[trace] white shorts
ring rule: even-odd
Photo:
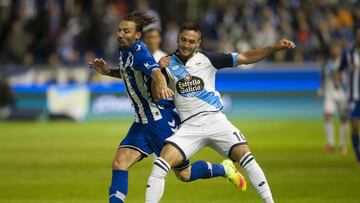
[[[326,94],[325,93],[324,102],[324,112],[326,113],[333,114],[337,112],[340,117],[342,118],[346,118],[348,114],[348,104],[346,96],[346,94],[341,92],[330,92]]]
[[[223,113],[219,112],[210,112],[199,115],[188,120],[185,123],[181,124],[179,129],[170,137],[166,141],[174,146],[182,153],[184,160],[188,159],[194,154],[198,151],[207,146],[212,148],[222,156],[230,158],[230,154],[233,148],[239,145],[247,144],[247,142],[241,131],[231,124]]]

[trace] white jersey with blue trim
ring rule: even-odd
[[[172,111],[173,107],[168,107],[160,106],[154,103],[151,96],[151,76],[152,71],[159,68],[152,55],[144,43],[139,40],[129,48],[125,49],[119,49],[119,62],[120,72],[124,81],[125,85],[126,91],[130,99],[131,103],[135,110],[135,122],[142,123],[148,123],[156,121],[162,118],[166,110]]]
[[[220,111],[223,107],[223,103],[221,99],[220,94],[215,88],[215,75],[218,69],[229,67],[236,67],[237,65],[236,58],[237,54],[224,54],[208,52],[195,52],[193,56],[188,61],[184,62],[175,54],[171,55],[169,65],[166,69],[167,78],[168,78],[169,86],[175,93],[174,99],[176,108],[182,122],[183,122],[196,115],[206,112]]]

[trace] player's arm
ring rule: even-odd
[[[255,63],[265,58],[270,55],[274,54],[275,52],[280,51],[286,49],[291,49],[296,47],[295,43],[291,41],[286,39],[283,39],[273,45],[257,49],[255,49],[242,53],[238,53],[237,56],[237,63],[238,65],[245,64],[250,64]]]
[[[106,75],[112,77],[121,79],[122,78],[119,69],[111,69],[108,67],[106,62],[101,58],[95,58],[93,61],[89,62],[90,69],[91,68],[95,70],[99,73],[103,75]]]
[[[134,62],[134,67],[138,70],[151,77],[153,81],[152,88],[152,95],[154,99],[165,99],[169,98],[174,95],[173,91],[169,88],[167,86],[166,80],[164,75],[161,72],[159,65],[155,61],[152,55],[148,53],[143,52],[139,52],[137,56],[138,57],[142,59]]]
[[[322,97],[324,93],[323,90],[325,82],[325,64],[323,64],[321,65],[320,80],[320,86],[317,92],[317,95],[318,97]],[[335,79],[334,80],[335,82]]]

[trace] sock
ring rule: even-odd
[[[208,162],[202,161],[198,161],[191,164],[191,172],[189,182],[199,179],[206,179],[214,177],[223,176],[225,175],[225,171],[223,166],[220,164],[212,164]]]
[[[334,146],[334,130],[333,125],[331,121],[325,121],[324,128],[325,126],[325,133],[327,141],[327,144],[330,146]]]
[[[355,153],[357,161],[360,161],[360,154],[359,141],[359,137],[357,132],[355,133],[353,133],[352,136],[352,143]]]
[[[347,132],[347,128],[346,123],[342,122],[340,123],[339,132],[339,146],[344,147],[346,147],[346,142]]]
[[[146,203],[158,203],[160,200],[163,194],[165,185],[165,179],[171,167],[170,166],[165,160],[160,157],[156,159],[154,163],[152,172],[148,180],[148,183],[146,191]]]
[[[112,180],[111,185],[109,191],[109,202],[112,203],[124,203],[124,201],[128,191],[128,171],[122,170],[113,170],[112,173]]]
[[[271,191],[265,176],[262,170],[252,155],[250,151],[241,158],[239,162],[247,174],[249,179],[252,184],[254,188],[262,199],[267,203],[273,202],[272,195]]]

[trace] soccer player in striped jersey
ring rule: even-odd
[[[347,89],[348,93],[350,117],[351,131],[351,135],[352,143],[358,165],[360,165],[360,157],[359,134],[359,130],[360,108],[360,26],[354,29],[355,42],[350,49],[346,49],[343,53],[342,57],[342,61],[340,67],[340,73],[345,72],[348,77]],[[337,81],[342,81],[339,73]],[[340,82],[337,86],[341,86]]]
[[[153,98],[160,99],[165,99],[173,96],[173,91],[167,87],[166,81],[158,66],[150,52],[144,43],[140,40],[143,28],[153,22],[153,19],[140,13],[132,13],[123,19],[119,24],[117,35],[117,39],[120,47],[119,52],[119,69],[110,69],[104,60],[97,58],[88,64],[94,69],[101,74],[117,78],[123,78],[127,93],[135,110],[135,120],[126,136],[120,144],[112,164],[112,180],[109,192],[109,203],[124,203],[128,189],[128,169],[138,161],[152,153],[160,156],[160,151],[164,144],[165,139],[171,136],[178,126],[179,120],[177,113],[173,111],[174,107],[173,101],[169,100],[162,100],[158,103],[155,103]],[[228,178],[239,175],[240,174],[230,163],[214,164],[202,161],[196,162],[190,166],[188,161],[180,163],[176,168],[183,173],[177,172],[177,176],[180,180],[184,180],[183,174],[191,174],[195,177],[192,180],[209,178],[221,176]],[[153,91],[149,90],[153,87]]]
[[[174,99],[176,107],[181,119],[181,124],[178,130],[170,138],[166,139],[167,143],[162,150],[159,158],[155,160],[152,173],[148,181],[148,187],[146,193],[146,203],[155,203],[159,202],[163,194],[165,185],[165,179],[170,169],[182,162],[189,159],[195,153],[206,146],[210,147],[223,156],[227,157],[240,164],[247,174],[254,188],[265,203],[270,203],[274,202],[270,188],[263,172],[250,151],[249,147],[245,138],[241,132],[227,120],[226,116],[220,111],[223,106],[219,93],[215,88],[215,75],[218,69],[229,67],[237,67],[238,65],[254,63],[278,51],[290,48],[294,48],[295,44],[291,41],[284,39],[274,45],[241,53],[224,54],[209,52],[197,52],[196,49],[200,46],[201,40],[201,33],[198,25],[193,23],[185,23],[181,28],[177,40],[178,46],[178,50],[173,54],[160,60],[159,64],[166,70],[169,86],[175,92]],[[192,176],[189,177],[191,181]]]
[[[347,154],[346,139],[346,135],[348,111],[348,104],[346,96],[346,92],[343,85],[337,86],[335,85],[336,75],[339,70],[341,62],[341,46],[339,42],[335,42],[330,45],[329,56],[322,67],[321,76],[321,87],[317,94],[320,96],[324,96],[324,119],[325,121],[324,126],[327,144],[326,143],[325,152],[328,153],[333,153],[335,144],[335,139],[334,124],[332,119],[335,113],[337,113],[340,120],[339,135],[339,149],[341,154]]]

